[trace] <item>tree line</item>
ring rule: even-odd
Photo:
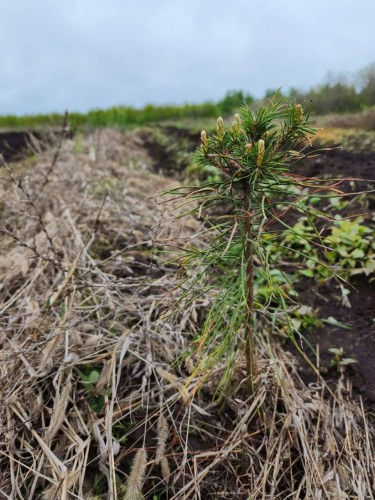
[[[294,98],[299,102],[305,102],[305,106],[311,111],[319,115],[334,113],[356,112],[367,108],[375,106],[375,63],[372,63],[360,71],[352,77],[343,74],[339,75],[334,75],[330,73],[327,75],[326,82],[307,91],[303,91],[293,88],[289,92],[289,96]]]
[[[168,105],[155,105],[149,104],[140,109],[130,106],[118,106],[107,109],[99,109],[90,111],[86,113],[69,113],[69,126],[74,129],[84,127],[121,127],[138,126],[153,123],[186,119],[213,118],[220,116],[227,117],[245,103],[250,106],[257,105],[262,101],[267,101],[267,97],[274,95],[274,89],[266,91],[264,98],[256,100],[250,93],[242,91],[229,91],[219,102],[205,102],[200,104]],[[351,78],[345,75],[329,75],[324,83],[305,91],[293,88],[284,94],[280,90],[280,95],[295,98],[297,102],[303,102],[306,110],[318,115],[322,115],[330,113],[340,113],[355,112],[375,106],[375,63],[372,63]],[[63,122],[63,115],[58,113],[19,116],[13,115],[0,116],[0,127],[6,128],[57,127]]]

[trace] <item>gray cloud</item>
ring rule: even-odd
[[[65,109],[81,111],[120,104],[141,105],[149,102],[164,103],[198,102],[208,99],[219,99],[228,89],[243,89],[259,96],[268,88],[297,86],[307,88],[320,82],[327,71],[356,71],[373,61],[375,4],[372,0],[357,2],[350,0],[309,2],[298,0],[234,0],[230,3],[223,0],[139,0],[135,3],[124,0],[66,0],[59,2],[48,0],[14,0],[3,7],[0,22],[0,114],[61,111]]]

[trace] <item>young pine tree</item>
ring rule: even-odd
[[[325,216],[321,212],[310,207],[306,200],[312,191],[321,191],[329,188],[326,181],[301,177],[294,173],[296,165],[305,157],[315,131],[301,105],[276,95],[255,113],[246,106],[242,107],[230,126],[226,128],[222,118],[218,118],[216,134],[208,136],[204,130],[201,134],[201,146],[194,155],[194,161],[199,167],[217,171],[216,179],[198,188],[182,188],[176,191],[184,198],[195,199],[196,207],[192,210],[205,219],[206,225],[213,232],[210,244],[203,249],[190,245],[184,251],[182,261],[190,279],[184,281],[185,292],[183,296],[213,296],[211,307],[202,327],[189,352],[199,359],[194,375],[201,373],[207,374],[221,359],[225,358],[225,369],[221,384],[225,385],[230,379],[240,350],[244,349],[250,388],[254,389],[253,384],[256,373],[256,337],[261,333],[259,325],[264,319],[274,328],[283,328],[294,338],[288,315],[288,305],[293,298],[292,286],[282,287],[274,279],[272,269],[277,269],[286,276],[272,253],[281,230],[289,227],[282,217],[293,208],[306,216],[311,228],[300,237],[315,241],[324,248],[319,233],[313,224],[313,218]],[[255,281],[261,277],[270,289],[270,297],[263,304],[256,295]],[[213,216],[224,211],[224,215]]]

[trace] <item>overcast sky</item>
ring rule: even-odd
[[[123,104],[141,106],[147,103],[178,103],[220,99],[229,90],[244,90],[260,98],[268,88],[282,87],[286,91],[292,86],[305,89],[322,82],[328,71],[353,73],[375,61],[375,0],[117,0],[11,0],[2,2],[0,13],[0,114],[80,111]]]

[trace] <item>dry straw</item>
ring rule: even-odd
[[[126,493],[123,500],[138,500],[143,498],[142,491],[143,484],[145,479],[145,475],[147,463],[147,454],[145,449],[141,447],[137,452],[135,456],[130,474],[126,484]]]

